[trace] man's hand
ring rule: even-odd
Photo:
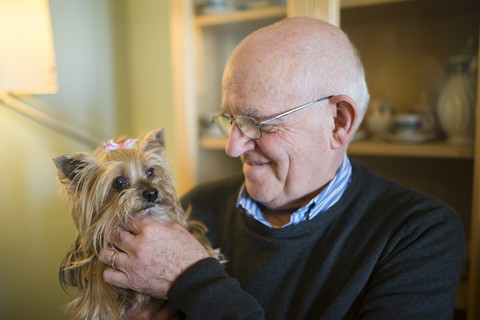
[[[182,272],[197,262],[209,256],[203,246],[182,226],[166,221],[159,221],[137,215],[123,229],[119,228],[111,237],[110,241],[114,247],[104,249],[100,256],[100,260],[109,265],[114,254],[118,251],[114,259],[114,266],[106,269],[103,276],[105,281],[118,287],[127,288],[161,299],[166,299],[168,291],[173,283]]]

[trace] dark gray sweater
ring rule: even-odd
[[[377,177],[353,160],[352,182],[338,203],[309,221],[285,228],[269,228],[237,210],[236,201],[243,179],[236,178],[201,186],[188,193],[181,201],[184,206],[192,205],[192,218],[199,220],[207,225],[213,246],[221,248],[228,261],[225,269],[213,258],[202,260],[183,273],[175,282],[168,294],[170,300],[191,319],[386,319],[452,319],[456,289],[459,281],[464,240],[462,224],[455,211],[439,200]]]

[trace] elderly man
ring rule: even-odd
[[[222,114],[214,118],[216,125],[227,137],[226,153],[232,157],[240,157],[243,165],[243,176],[197,187],[182,199],[183,205],[192,207],[192,217],[206,223],[213,246],[221,248],[227,260],[225,267],[214,259],[182,228],[167,222],[158,222],[142,217],[133,218],[136,228],[127,225],[130,232],[120,231],[111,241],[122,251],[116,258],[117,271],[109,267],[104,274],[104,280],[118,286],[127,287],[170,302],[160,310],[174,306],[191,319],[451,319],[462,259],[463,230],[459,217],[451,208],[438,200],[377,177],[346,155],[348,145],[365,112],[369,97],[362,65],[354,47],[340,29],[321,21],[308,18],[290,18],[255,32],[238,46],[227,63],[223,78]],[[114,251],[106,250],[101,257],[107,264]]]

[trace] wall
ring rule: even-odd
[[[65,210],[65,204],[57,189],[55,178],[55,168],[51,160],[56,155],[75,150],[84,150],[85,146],[65,138],[37,123],[0,104],[0,144],[2,148],[0,159],[0,174],[2,181],[0,196],[0,224],[2,228],[0,235],[0,319],[63,319],[62,305],[67,302],[67,297],[60,288],[57,275],[59,263],[73,239],[75,232],[73,225]]]
[[[127,39],[127,47],[129,60],[128,69],[131,120],[132,132],[136,135],[162,127],[166,129],[167,145],[167,155],[173,168],[175,168],[175,162],[172,158],[175,154],[175,147],[173,143],[173,120],[172,93],[171,80],[169,26],[169,10],[168,1],[149,0],[133,1],[126,1],[126,14],[128,22]]]
[[[168,44],[168,10],[164,1],[141,0],[50,0],[59,84],[58,94],[38,97],[63,114],[65,121],[101,141],[113,135],[126,134],[130,135],[174,122],[170,108]],[[67,319],[62,308],[70,297],[60,287],[58,279],[58,266],[74,238],[75,230],[56,180],[56,170],[51,159],[57,155],[77,151],[90,151],[89,147],[64,136],[21,114],[0,102],[0,175],[2,183],[0,190],[0,298],[0,319],[50,319]],[[136,42],[146,36],[142,45]],[[166,139],[173,140],[169,132]]]

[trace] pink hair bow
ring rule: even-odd
[[[115,143],[113,140],[109,140],[108,142],[103,144],[104,150],[106,152],[108,152],[116,150],[120,148],[124,148],[129,149],[135,148],[136,144],[136,143],[138,139],[136,139],[130,138],[132,139],[128,139],[123,142],[119,143]]]

